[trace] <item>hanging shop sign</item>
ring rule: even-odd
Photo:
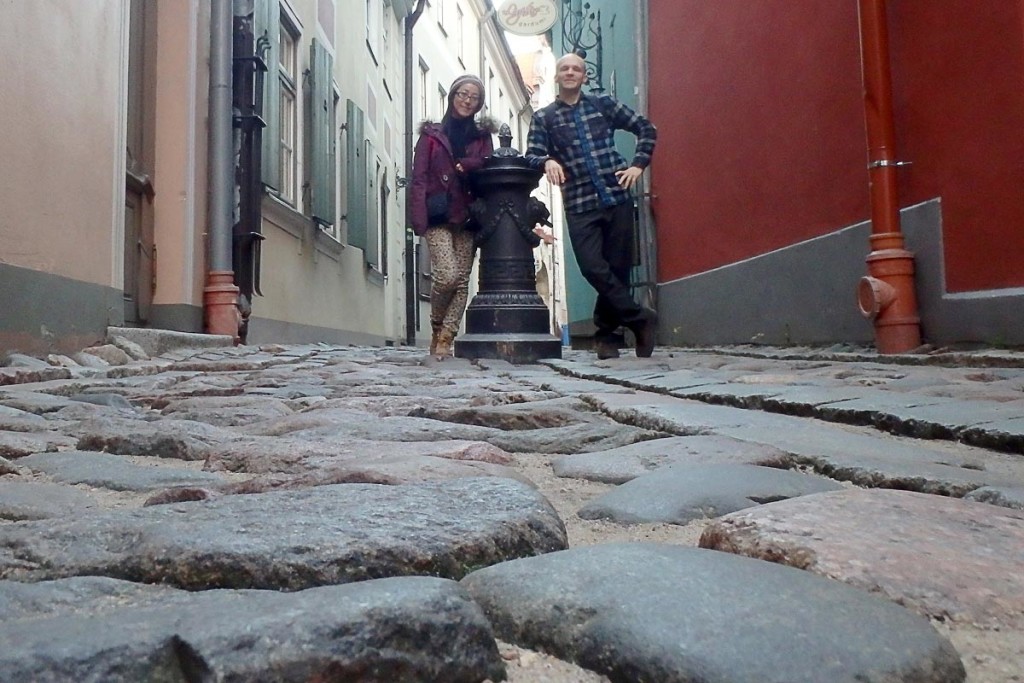
[[[506,31],[519,35],[538,35],[547,31],[556,23],[558,16],[558,10],[555,0],[506,0],[497,11],[497,19],[500,26]]]

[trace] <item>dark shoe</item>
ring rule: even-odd
[[[620,354],[618,347],[613,342],[607,341],[596,341],[595,348],[598,360],[603,360],[619,358]]]
[[[643,358],[647,358],[651,356],[655,346],[657,326],[657,313],[651,309],[646,309],[647,316],[644,322],[634,330],[636,341],[636,345],[635,352],[637,357]]]

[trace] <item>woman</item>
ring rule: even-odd
[[[484,105],[484,88],[480,78],[465,74],[453,82],[448,94],[447,109],[440,123],[427,121],[422,124],[414,153],[411,193],[413,231],[427,240],[432,278],[430,319],[432,330],[430,353],[440,358],[452,355],[453,343],[467,305],[470,274],[475,252],[473,233],[465,228],[471,196],[467,175],[481,166],[484,159],[493,152],[492,134],[495,127],[488,121],[479,123],[474,118]]]

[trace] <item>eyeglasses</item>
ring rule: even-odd
[[[476,103],[480,101],[480,96],[476,94],[466,91],[458,91],[455,93],[455,97],[463,101],[470,103]]]

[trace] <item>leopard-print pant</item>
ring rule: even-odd
[[[468,302],[469,279],[475,254],[474,234],[460,227],[443,225],[428,228],[424,236],[427,242],[430,257],[432,284],[430,297],[431,307],[430,319],[433,329],[456,335]]]

